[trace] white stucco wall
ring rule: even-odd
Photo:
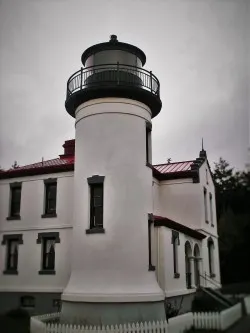
[[[145,121],[151,121],[151,114],[149,109],[146,105],[132,100],[116,98],[105,98],[87,102],[78,107],[76,111],[76,142],[75,181],[74,185],[75,197],[75,204],[73,238],[72,274],[69,283],[64,292],[62,299],[72,301],[122,302],[139,301],[151,301],[163,299],[163,294],[157,282],[154,272],[148,271],[148,213],[152,213],[152,170],[146,166],[146,126]],[[94,175],[105,176],[104,185],[104,224],[105,234],[85,234],[89,226],[89,187],[86,179]]]
[[[34,292],[62,292],[68,281],[70,274],[70,256],[72,228],[58,229],[54,228],[49,230],[49,232],[59,232],[60,242],[55,245],[55,267],[56,275],[41,275],[38,273],[41,269],[42,251],[42,245],[36,243],[38,232],[42,232],[41,230],[25,231],[20,232],[23,236],[23,244],[19,244],[18,257],[18,275],[5,275],[1,273],[5,270],[6,250],[6,246],[1,244],[0,277],[0,291],[13,292],[17,291]]]
[[[194,184],[191,179],[179,179],[175,180],[168,180],[160,181],[159,186],[157,184],[157,180],[154,184],[154,214],[157,215],[163,216],[190,227],[193,228],[198,228],[201,222],[202,208],[202,201],[201,192],[199,184]]]
[[[207,162],[204,162],[202,166],[201,166],[199,170],[200,178],[200,184],[199,182],[202,192],[202,215],[203,217],[201,222],[201,228],[214,235],[217,236],[217,224],[216,207],[215,188],[211,176]],[[208,223],[206,223],[205,218],[205,208],[204,204],[203,189],[206,188],[207,192],[207,205],[208,213],[207,215],[208,219]],[[212,217],[211,217],[209,193],[213,194],[212,195]],[[213,224],[212,226],[212,222],[213,220]],[[207,173],[207,178],[206,176]]]
[[[6,245],[0,245],[0,290],[11,291],[31,291],[38,292],[40,291],[61,292],[67,283],[70,273],[70,257],[72,226],[73,205],[73,172],[59,173],[18,178],[6,179],[0,181],[0,242],[3,238],[3,235],[12,234],[23,234],[23,244],[19,245],[18,264],[18,275],[5,275],[1,273],[5,270],[6,252]],[[56,275],[38,275],[41,263],[41,244],[35,244],[39,232],[59,232],[61,242],[56,245],[55,264]],[[57,178],[57,217],[53,218],[41,218],[44,206],[44,179]],[[9,213],[9,208],[10,188],[9,184],[15,182],[22,182],[20,220],[6,220]]]
[[[174,264],[173,253],[172,234],[172,230],[165,227],[160,227],[160,232],[162,235],[163,259],[164,279],[165,277],[164,288],[166,297],[178,296],[179,295],[191,293],[195,291],[195,288],[187,289],[186,284],[186,277],[185,254],[185,245],[186,241],[189,241],[192,251],[193,256],[194,247],[196,243],[199,247],[200,251],[202,250],[200,241],[186,235],[179,233],[179,237],[180,243],[178,247],[178,273],[180,274],[179,278],[174,278]],[[194,288],[194,273],[193,260],[191,263],[192,282],[193,281],[192,285]]]
[[[218,244],[217,223],[215,194],[215,190],[207,162],[205,161],[199,170],[200,183],[193,183],[192,179],[182,179],[162,181],[153,180],[153,214],[166,217],[203,233],[207,237],[201,243],[200,247],[202,260],[200,267],[202,275],[209,274],[209,269],[208,254],[207,239],[211,236],[215,244],[214,253],[214,267],[215,273],[214,282],[220,283],[220,270]],[[161,265],[158,267],[160,280],[163,281],[163,275],[165,275],[165,287],[174,292],[172,293],[178,293],[184,285],[181,276],[179,280],[171,278],[169,271],[162,273]],[[173,267],[172,256],[172,249],[164,245],[164,249],[162,249],[164,256],[164,268]],[[207,190],[208,224],[205,220],[204,193],[204,186]],[[164,231],[164,244],[168,244],[167,237],[170,237],[171,244],[171,229],[165,229],[169,231]],[[210,192],[212,195],[212,207],[213,219],[211,219],[211,215],[209,197]],[[185,265],[185,257],[182,258]],[[207,169],[207,178],[206,176]]]

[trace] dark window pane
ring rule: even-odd
[[[35,307],[35,298],[32,296],[22,296],[20,301],[21,307]]]
[[[10,239],[7,244],[7,261],[6,265],[7,270],[17,270],[18,262],[18,240],[14,239]]]
[[[42,269],[45,270],[54,270],[55,266],[55,238],[44,238],[43,241],[43,256]]]
[[[103,186],[102,184],[100,185],[92,185],[91,188],[90,208],[90,226],[91,228],[98,227],[103,227]]]
[[[55,213],[56,211],[56,200],[57,188],[57,184],[55,183],[51,183],[53,184],[47,184],[46,187],[46,207],[45,212],[46,214]]]
[[[11,216],[18,216],[20,215],[20,211],[21,195],[21,187],[13,187],[11,190]]]

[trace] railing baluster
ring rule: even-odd
[[[82,79],[83,73],[83,69],[81,66],[81,74],[80,81],[81,79],[80,84],[80,91],[82,88]]]

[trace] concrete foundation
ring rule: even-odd
[[[106,325],[141,322],[149,321],[164,320],[166,319],[165,312],[164,301],[154,302],[126,303],[93,303],[73,302],[63,301],[62,303],[61,322],[66,323],[89,325]]]
[[[22,292],[0,292],[0,313],[4,313],[10,310],[15,309],[21,307],[21,296],[30,296],[34,297],[34,303],[35,301],[34,307],[24,307],[22,308],[26,310],[32,315],[36,315],[56,312],[60,311],[60,305],[61,293],[42,293]],[[59,305],[55,306],[56,301],[59,301]]]

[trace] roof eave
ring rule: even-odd
[[[162,226],[166,227],[170,229],[173,229],[182,233],[198,240],[202,240],[202,239],[206,238],[206,235],[196,230],[190,228],[186,226],[175,221],[169,219],[165,217],[161,217],[155,216],[153,217],[154,221],[154,225],[157,227],[161,227]]]
[[[74,169],[74,165],[73,163],[71,164],[67,164],[55,166],[51,167],[52,166],[34,168],[18,170],[19,169],[9,171],[5,171],[1,173],[0,174],[0,179],[5,179],[22,177],[39,175],[44,174],[57,173],[62,172],[73,171]]]

